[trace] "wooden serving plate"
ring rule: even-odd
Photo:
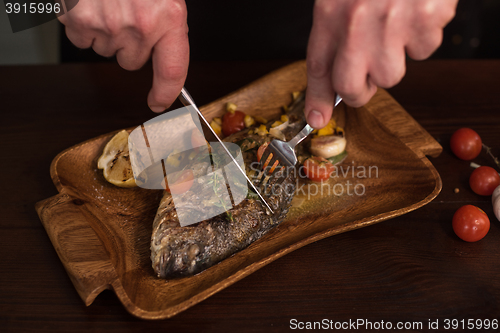
[[[286,254],[312,242],[340,233],[366,226],[401,215],[425,205],[438,195],[442,186],[440,176],[425,155],[438,156],[443,148],[385,91],[380,89],[367,106],[357,109],[352,109],[342,104],[337,108],[335,117],[346,127],[348,157],[339,167],[345,168],[334,184],[358,184],[358,194],[364,189],[363,195],[348,194],[348,187],[340,196],[340,187],[328,194],[318,195],[298,208],[292,208],[286,221],[249,247],[195,276],[170,280],[162,280],[154,276],[150,260],[150,242],[152,222],[162,193],[139,188],[121,189],[106,182],[95,164],[106,142],[117,132],[103,135],[72,147],[60,153],[51,164],[51,177],[60,194],[36,203],[36,209],[49,236],[76,289],[86,305],[90,305],[98,294],[105,289],[113,289],[128,311],[137,317],[149,319],[168,318],[188,308]],[[229,95],[204,106],[202,110],[208,119],[223,114],[225,102],[231,101],[249,114],[265,114],[268,119],[280,113],[280,108],[291,102],[291,92],[303,90],[306,85],[306,62],[297,62],[274,72]],[[358,175],[361,166],[372,169],[372,175]],[[355,175],[348,171],[348,167],[355,167]]]

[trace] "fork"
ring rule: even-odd
[[[298,161],[295,151],[295,147],[305,139],[314,129],[307,123],[304,128],[293,138],[287,142],[276,139],[272,140],[261,157],[260,162],[260,167],[261,173],[257,176],[260,180],[260,188],[264,187],[268,184],[270,184],[276,179],[273,186],[280,185],[288,175],[289,167],[295,167]],[[334,108],[343,100],[342,98],[337,94],[335,100]],[[266,178],[272,169],[276,169],[267,181]],[[281,166],[281,170],[277,167],[273,168],[276,162]],[[285,172],[282,171],[284,166]],[[270,161],[267,160],[271,157]]]

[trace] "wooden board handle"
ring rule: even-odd
[[[441,153],[443,148],[418,122],[405,111],[401,105],[392,98],[388,92],[383,89],[379,88],[377,92],[368,105],[363,106],[372,114],[387,128],[412,150],[422,157],[426,155],[433,157],[438,157]]]
[[[117,274],[101,242],[82,213],[81,209],[82,201],[63,193],[57,195],[37,203],[35,207],[50,239],[58,255],[81,298],[88,307],[100,292],[111,287],[111,283],[117,279]]]

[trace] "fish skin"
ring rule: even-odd
[[[228,218],[227,214],[222,214],[196,224],[181,227],[178,221],[172,197],[169,193],[165,192],[162,198],[153,223],[153,230],[151,242],[151,254],[152,266],[157,276],[164,279],[194,275],[223,260],[253,243],[282,222],[289,210],[295,192],[296,180],[296,172],[290,172],[283,182],[267,200],[274,212],[272,215],[258,199],[245,199],[230,211],[233,220]],[[296,100],[289,113],[291,123],[286,130],[285,135],[288,140],[296,134],[305,124],[303,117],[303,98]],[[258,140],[259,144],[272,141],[273,137],[269,136],[247,135],[248,128],[227,138],[223,141],[235,142],[247,137]],[[256,148],[252,154],[244,153],[244,159],[247,170],[252,162],[256,161]],[[188,191],[182,195],[196,197],[195,191]]]

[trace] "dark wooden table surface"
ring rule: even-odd
[[[431,160],[443,179],[443,191],[433,202],[409,214],[368,227],[321,240],[291,253],[173,318],[159,321],[143,321],[128,314],[112,291],[104,291],[89,308],[83,304],[66,273],[34,209],[34,204],[57,193],[49,174],[50,161],[62,150],[80,142],[117,129],[135,126],[153,117],[146,104],[146,96],[151,82],[151,72],[148,66],[137,72],[126,72],[114,64],[73,64],[53,66],[0,67],[0,137],[1,157],[0,170],[2,186],[0,201],[0,331],[44,331],[51,332],[100,331],[115,332],[164,331],[173,332],[196,331],[288,331],[293,318],[301,322],[328,320],[341,323],[363,319],[374,323],[421,322],[426,332],[430,321],[438,320],[440,329],[444,329],[445,319],[500,319],[500,222],[494,217],[489,197],[476,196],[468,187],[469,163],[453,157],[448,142],[453,131],[464,126],[474,128],[486,143],[494,147],[494,153],[500,156],[500,60],[485,61],[428,61],[408,64],[407,75],[399,85],[389,91],[420,124],[443,145],[445,151],[437,158]],[[192,63],[187,84],[199,105],[212,101],[287,63],[287,61],[263,61],[259,62],[220,62]],[[489,234],[478,243],[466,243],[454,235],[451,224],[453,213],[463,204],[476,204],[488,214],[492,223]],[[492,160],[482,154],[475,162],[493,166]]]

